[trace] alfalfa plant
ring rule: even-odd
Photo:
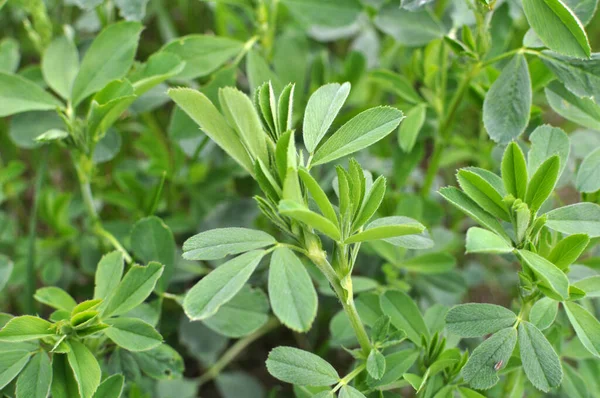
[[[317,294],[304,262],[313,263],[327,280],[345,311],[360,347],[352,352],[357,361],[354,370],[340,378],[334,368],[315,354],[290,347],[278,347],[272,351],[267,362],[268,371],[280,380],[302,386],[333,386],[332,394],[341,389],[350,395],[354,389],[347,384],[364,371],[375,379],[381,379],[385,372],[386,360],[381,350],[404,342],[407,333],[391,327],[389,318],[383,317],[369,335],[355,307],[352,274],[362,242],[383,240],[402,247],[429,246],[431,242],[422,224],[407,217],[383,217],[371,221],[382,202],[385,192],[385,179],[381,176],[374,180],[355,160],[350,159],[347,170],[337,165],[334,186],[338,199],[335,206],[311,173],[314,168],[342,158],[379,141],[397,128],[403,118],[402,112],[394,108],[382,106],[363,111],[341,126],[323,141],[350,91],[350,85],[333,83],[320,87],[309,99],[303,119],[303,141],[306,153],[298,147],[292,121],[294,85],[287,85],[278,96],[267,82],[258,89],[253,102],[248,96],[234,88],[222,88],[219,93],[220,112],[201,92],[185,88],[170,89],[169,95],[215,142],[233,158],[258,182],[264,195],[254,197],[261,211],[283,233],[280,241],[263,231],[238,228],[214,229],[193,236],[183,244],[184,258],[192,260],[214,260],[236,255],[211,272],[186,293],[183,303],[184,311],[191,320],[207,320],[241,291],[262,259],[270,255],[268,290],[270,303],[276,317],[289,328],[298,331],[309,331],[317,312]]]

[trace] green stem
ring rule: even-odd
[[[369,355],[371,348],[371,343],[367,333],[358,313],[352,296],[345,298],[345,292],[341,285],[338,277],[335,271],[322,252],[316,255],[309,250],[309,257],[313,262],[321,271],[325,275],[341,303],[345,312],[348,317],[357,339],[365,357]]]
[[[457,112],[473,78],[478,74],[481,68],[481,64],[475,64],[471,70],[464,77],[454,94],[450,102],[446,115],[441,122],[439,130],[435,139],[433,152],[420,194],[424,197],[428,195],[432,186],[439,169],[443,153],[446,147],[451,132],[450,128],[453,122]]]
[[[85,207],[91,222],[93,232],[98,236],[105,239],[116,249],[122,253],[126,262],[129,263],[133,262],[132,258],[127,251],[116,238],[108,231],[104,228],[95,207],[90,182],[89,173],[86,173],[80,163],[74,159],[74,161],[81,192]]]
[[[25,304],[26,312],[31,314],[35,313],[35,303],[34,296],[36,288],[35,261],[36,263],[36,247],[35,243],[37,223],[37,215],[39,204],[39,199],[44,179],[47,166],[47,158],[48,156],[47,149],[43,149],[41,161],[36,172],[36,176],[33,197],[33,202],[29,222],[29,237],[28,235],[29,252],[27,264],[27,276]]]
[[[234,344],[221,356],[219,360],[212,365],[204,374],[198,378],[198,384],[201,386],[218,376],[223,369],[243,351],[249,345],[256,340],[269,332],[279,326],[279,323],[276,318],[272,317],[259,329],[253,333],[239,340]]]
[[[342,387],[350,382],[363,371],[366,367],[364,363],[357,367],[338,382],[338,383],[334,388],[332,392],[334,393]]]

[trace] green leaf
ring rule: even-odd
[[[426,119],[427,104],[418,104],[407,112],[406,118],[400,126],[398,133],[398,139],[400,147],[404,152],[408,153],[412,151],[416,142],[416,139]]]
[[[81,398],[92,398],[100,384],[101,378],[101,369],[95,357],[85,345],[75,340],[69,340],[67,343],[70,349],[67,353],[68,362],[73,372]]]
[[[316,152],[313,159],[313,165],[327,163],[367,147],[382,139],[398,127],[399,123],[404,117],[401,111],[395,108],[382,106],[367,110],[359,114],[346,123],[331,136]]]
[[[472,171],[465,169],[461,169],[457,174],[457,179],[464,192],[476,203],[483,209],[498,218],[509,221],[510,217],[503,201],[503,196],[487,181],[478,174]]]
[[[577,175],[575,184],[578,191],[586,193],[592,193],[600,190],[600,148],[598,148],[585,157],[580,166]]]
[[[282,323],[291,329],[300,332],[308,331],[316,317],[317,309],[317,295],[309,274],[303,264],[289,248],[278,248],[273,252],[269,269],[268,290],[272,308],[274,313]]]
[[[228,124],[226,120],[206,96],[198,91],[186,88],[176,88],[168,90],[168,95],[173,99],[175,103],[183,109],[187,115],[191,117],[209,137],[244,168],[249,173],[253,176],[253,164],[251,158],[233,129]]]
[[[321,1],[315,0],[282,0],[282,2],[288,8],[292,15],[306,25],[318,25],[328,27],[340,27],[352,24],[357,18],[361,12],[363,7],[358,0],[325,0]]]
[[[36,290],[34,297],[38,302],[45,304],[51,307],[56,309],[70,311],[78,304],[67,292],[60,288],[51,286],[42,288]]]
[[[99,262],[96,269],[95,278],[94,299],[108,299],[116,289],[117,285],[117,281],[120,281],[123,275],[124,269],[124,262],[123,253],[120,251],[114,251],[103,256]]]
[[[570,151],[570,142],[568,137],[562,129],[548,125],[544,125],[536,128],[531,134],[529,138],[532,144],[528,154],[528,170],[530,175],[533,175],[543,162],[555,154],[560,157],[560,166],[559,177],[566,166]]]
[[[41,69],[44,79],[52,89],[62,97],[68,101],[71,97],[71,92],[73,83],[79,69],[79,55],[76,47],[72,40],[65,36],[61,36],[54,39],[45,50],[42,57]]]
[[[334,120],[344,104],[350,92],[350,83],[346,82],[341,85],[337,83],[333,83],[322,86],[313,93],[309,99],[304,113],[303,130],[303,136],[305,145],[308,151],[312,154],[331,126]]]
[[[366,396],[358,390],[348,385],[344,385],[340,390],[340,392],[338,396],[338,398],[366,398]]]
[[[27,315],[13,318],[0,330],[0,341],[11,342],[20,342],[39,339],[54,335],[54,331],[50,329],[52,325],[51,323],[41,318]]]
[[[525,250],[518,250],[519,255],[520,255],[525,263],[544,284],[549,289],[556,294],[557,297],[551,297],[560,301],[560,299],[565,300],[569,298],[569,282],[567,276],[559,268],[544,258],[535,253]]]
[[[242,288],[258,265],[260,261],[267,252],[260,250],[254,250],[241,255],[221,265],[215,270],[210,273],[187,292],[183,303],[183,307],[186,314],[191,320],[201,320],[209,317],[215,314],[222,305],[230,301]]]
[[[370,351],[366,364],[366,369],[370,376],[377,380],[381,379],[385,373],[386,363],[385,357],[375,348]]]
[[[352,225],[352,231],[355,231],[365,225],[370,220],[380,207],[384,197],[386,189],[386,180],[383,176],[379,176],[374,182],[370,189],[366,192],[365,197]]]
[[[231,87],[219,88],[219,102],[225,116],[229,123],[236,131],[247,149],[253,160],[259,159],[265,164],[269,164],[266,142],[266,135],[263,130],[259,116],[254,106],[249,98],[243,92]]]
[[[587,310],[583,307],[571,301],[566,301],[563,304],[569,320],[581,342],[588,351],[596,357],[600,357],[600,322]]]
[[[579,97],[571,92],[560,83],[556,81],[552,81],[545,89],[547,100],[552,109],[561,116],[569,120],[595,130],[600,130],[600,106],[595,103],[592,99]]]
[[[499,222],[490,214],[481,208],[464,193],[455,187],[446,187],[439,190],[439,192],[442,196],[456,207],[468,215],[481,225],[497,233],[508,241],[511,240]]]
[[[466,252],[469,253],[497,253],[496,254],[512,252],[513,248],[507,241],[493,232],[476,227],[472,227],[467,231],[466,242]]]
[[[483,122],[489,136],[496,142],[500,144],[505,144],[521,135],[527,126],[529,120],[532,97],[531,81],[526,60],[522,54],[517,54],[504,68],[502,72],[490,88],[485,97],[483,108]]]
[[[300,222],[304,223],[310,227],[318,230],[328,236],[335,241],[339,241],[341,238],[340,232],[338,226],[334,224],[328,219],[310,210],[303,205],[291,200],[281,200],[278,208],[280,214],[291,218]]]
[[[310,193],[323,215],[333,223],[337,225],[338,221],[337,216],[333,206],[325,193],[318,183],[310,174],[307,170],[303,169],[299,169],[298,174],[307,189]]]
[[[600,237],[600,206],[593,203],[578,203],[558,208],[546,213],[547,218],[546,226],[556,231],[567,234],[571,234],[582,233],[586,234],[591,238]]]
[[[525,199],[525,201],[534,215],[542,206],[552,193],[558,180],[560,167],[560,159],[557,155],[553,155],[541,164],[529,182]]]
[[[552,388],[559,386],[562,380],[562,370],[560,360],[550,343],[541,331],[529,322],[520,322],[518,329],[518,337],[521,360],[523,365],[523,369],[528,378],[536,388],[547,393]]]
[[[574,234],[567,237],[558,242],[547,257],[548,260],[562,270],[564,270],[576,261],[586,248],[590,240],[588,236],[584,234]]]
[[[440,252],[436,253],[429,253],[412,257],[397,264],[398,267],[408,270],[410,272],[421,274],[442,274],[451,271],[456,265],[456,260],[454,256],[445,252]]]
[[[14,268],[14,264],[7,256],[0,254],[0,293],[8,282]]]
[[[135,360],[143,372],[144,373],[152,378],[160,380],[167,379],[175,379],[182,378],[182,374],[184,369],[184,365],[183,360],[179,353],[166,344],[162,344],[155,348],[147,351],[133,353]]]
[[[38,110],[52,110],[65,106],[53,96],[45,91],[33,82],[20,76],[6,73],[0,71],[0,101],[3,105],[0,111],[0,117],[2,117],[24,112]]]
[[[204,319],[204,324],[216,332],[222,335],[233,338],[238,338],[249,335],[257,330],[268,321],[269,303],[265,293],[259,289],[252,289],[246,284],[230,301],[220,307],[218,311],[211,317]]]
[[[559,0],[523,0],[523,9],[530,25],[544,44],[551,49],[559,53],[580,58],[589,58],[591,51],[587,36],[581,23],[569,8],[564,3]]]
[[[449,310],[446,316],[446,326],[449,331],[462,337],[477,337],[494,333],[500,330],[514,325],[517,319],[515,313],[508,309],[494,304],[467,303],[455,306]]]
[[[571,92],[580,97],[594,97],[596,102],[600,101],[600,53],[592,54],[590,59],[583,60],[576,58],[568,57],[548,51],[544,51],[541,58],[544,63],[559,79]]]
[[[506,190],[509,194],[512,194],[515,198],[524,199],[525,197],[528,181],[528,173],[524,155],[522,150],[516,142],[511,142],[507,147],[504,153],[501,166],[503,183]]]
[[[381,239],[386,240],[400,236],[420,234],[425,230],[425,227],[421,224],[411,219],[404,217],[393,216],[391,217],[383,217],[372,222],[366,227],[364,231],[358,233],[351,236],[344,241],[344,244],[348,244],[353,243],[372,240],[377,240]]]
[[[183,245],[183,257],[189,260],[214,260],[233,255],[249,251],[276,244],[277,242],[272,236],[262,231],[255,230],[244,228],[219,228],[200,233],[186,240]]]
[[[118,22],[107,27],[96,37],[87,51],[83,59],[78,73],[73,83],[71,99],[75,107],[89,95],[95,93],[114,80],[123,78],[129,70],[134,60],[140,34],[142,30],[142,25],[136,22]]]
[[[128,318],[118,317],[120,318],[107,319],[103,321],[111,327],[104,330],[104,334],[119,346],[129,351],[146,351],[156,347],[162,343],[162,336],[149,324],[137,318]]]
[[[20,62],[19,43],[18,41],[10,37],[7,37],[0,41],[0,72],[15,73],[17,70]],[[2,7],[4,1],[0,1],[0,10]]]
[[[139,220],[133,227],[131,231],[131,246],[133,254],[145,263],[155,261],[164,265],[163,273],[157,284],[157,289],[160,293],[166,291],[170,280],[175,270],[175,241],[172,233],[168,226],[159,218],[154,216],[150,216]]]
[[[111,297],[104,301],[102,314],[104,318],[123,314],[138,306],[151,294],[158,280],[163,273],[164,265],[154,262],[150,262],[147,266],[133,265],[125,275],[114,291]]]
[[[600,275],[595,275],[580,280],[572,285],[582,290],[586,293],[586,297],[600,297]]]
[[[16,388],[16,398],[46,398],[50,392],[52,377],[52,365],[49,355],[44,351],[40,351],[31,358],[26,366],[17,379]]]
[[[497,383],[499,379],[496,368],[499,363],[501,363],[500,368],[506,366],[517,342],[517,330],[511,327],[508,327],[499,331],[479,345],[472,353],[467,363],[462,369],[461,374],[463,378],[472,388],[484,390],[490,388]]]
[[[410,11],[400,8],[396,2],[381,7],[374,21],[375,26],[383,32],[395,39],[398,43],[403,44],[409,47],[419,47],[424,46],[436,39],[441,38],[447,33],[447,29],[441,21],[433,14],[426,10]]]
[[[147,92],[152,88],[170,78],[175,76],[183,70],[185,63],[180,57],[174,54],[165,52],[159,52],[150,56],[145,64],[138,67],[129,77],[133,85],[135,94],[139,96]]]
[[[266,363],[268,372],[274,377],[282,381],[296,385],[319,386],[328,386],[338,382],[339,376],[334,368],[327,362],[315,354],[295,348],[281,346],[275,348],[270,352]]]
[[[551,326],[555,319],[558,311],[558,302],[547,297],[545,297],[535,302],[531,309],[529,318],[532,324],[536,326],[539,330],[544,330]]]
[[[563,2],[577,17],[581,21],[583,25],[588,25],[593,18],[598,4],[598,0],[564,0]]]
[[[161,51],[175,54],[185,61],[185,67],[176,77],[187,80],[208,75],[222,66],[242,50],[244,43],[228,38],[209,35],[187,35],[189,36],[180,37],[170,42],[163,47]]]
[[[124,376],[120,374],[115,374],[110,376],[103,380],[96,391],[93,398],[120,398],[123,391],[124,385]]]
[[[58,355],[53,355],[52,362],[52,377],[51,394],[53,398],[61,398],[80,397],[78,389],[78,385],[67,359],[67,355],[56,354]]]
[[[429,340],[429,331],[417,306],[413,300],[404,292],[397,290],[389,290],[380,296],[380,304],[382,312],[390,317],[392,325],[398,329],[404,331],[409,339],[419,347],[421,343],[421,334]]]
[[[382,89],[393,93],[409,103],[418,104],[422,102],[422,98],[415,90],[410,81],[406,77],[386,69],[377,69],[370,72],[369,79],[378,85]]]
[[[88,117],[88,132],[94,139],[103,135],[107,130],[133,102],[136,98],[133,87],[128,80],[115,80],[106,85],[98,92],[94,96],[92,100]]]
[[[417,359],[419,355],[418,351],[404,349],[385,356],[386,366],[386,370],[382,378],[378,380],[368,380],[368,384],[374,388],[387,385],[397,381],[410,369]]]
[[[10,351],[2,352],[0,356],[0,389],[2,389],[14,379],[21,371],[29,361],[31,354],[30,352],[23,350]]]

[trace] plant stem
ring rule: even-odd
[[[39,204],[39,199],[44,179],[47,166],[47,158],[48,156],[47,149],[43,149],[41,161],[36,171],[36,176],[33,195],[33,204],[31,208],[31,212],[29,222],[29,231],[28,242],[29,250],[26,273],[27,277],[25,300],[25,304],[26,312],[31,314],[35,313],[35,303],[34,296],[36,288],[35,261],[36,263],[36,247],[35,243],[37,223],[37,215]]]
[[[92,225],[92,231],[98,236],[105,239],[116,249],[122,253],[126,262],[129,263],[133,262],[132,258],[127,251],[121,244],[115,236],[104,228],[95,207],[90,182],[89,173],[86,173],[78,162],[74,159],[75,168],[76,170],[81,192],[85,207]]]
[[[343,378],[342,378],[334,388],[332,392],[335,392],[345,385],[346,385],[350,382],[363,371],[366,367],[365,363],[364,363],[357,367]]]
[[[218,376],[221,371],[250,344],[267,333],[279,326],[277,318],[271,317],[262,327],[253,333],[239,340],[234,344],[221,356],[219,360],[212,365],[204,374],[198,378],[198,385],[201,386]]]
[[[319,255],[311,254],[310,258],[326,277],[333,288],[347,315],[365,357],[371,352],[371,343],[367,333],[358,313],[352,296],[345,298],[345,292],[341,285],[338,277],[335,271],[324,255]]]
[[[453,122],[459,107],[467,91],[472,80],[479,72],[481,68],[481,64],[475,64],[471,70],[464,77],[452,98],[446,115],[441,122],[439,130],[435,139],[433,152],[420,194],[424,197],[428,195],[436,175],[439,169],[443,153],[445,149],[451,132],[450,127]]]

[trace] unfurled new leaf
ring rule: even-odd
[[[487,181],[475,172],[466,169],[462,169],[457,174],[457,179],[464,192],[475,202],[482,208],[494,216],[509,222],[510,217],[503,201],[503,196]]]
[[[525,199],[528,181],[527,165],[522,150],[516,142],[512,142],[507,146],[502,159],[502,179],[507,193],[511,194],[516,198]]]
[[[558,180],[560,167],[560,156],[554,155],[541,164],[529,182],[525,198],[525,202],[529,205],[530,210],[535,214],[542,206],[551,194]]]

